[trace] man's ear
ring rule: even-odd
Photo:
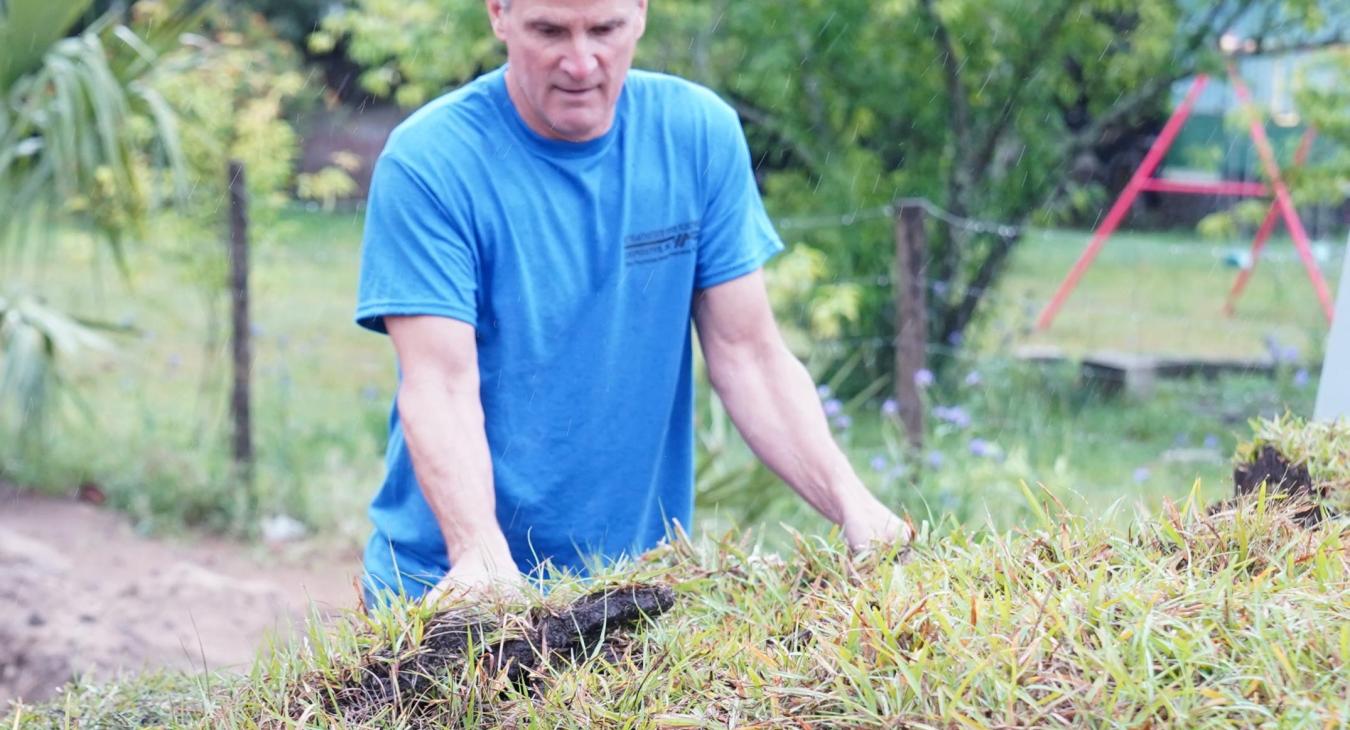
[[[485,0],[486,7],[494,34],[499,40],[505,41],[503,27],[505,10],[502,5],[502,0]]]
[[[637,37],[640,38],[644,35],[646,24],[648,8],[648,0],[638,0],[639,12],[637,23]]]

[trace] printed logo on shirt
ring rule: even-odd
[[[700,221],[693,221],[658,230],[630,235],[624,239],[624,261],[628,265],[652,264],[672,257],[692,254],[696,251],[701,225]]]

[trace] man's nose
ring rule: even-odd
[[[598,58],[593,44],[584,36],[570,44],[562,59],[561,70],[571,78],[579,80],[584,80],[592,76],[598,65]]]

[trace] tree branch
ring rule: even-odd
[[[942,57],[942,62],[950,106],[949,111],[958,147],[969,141],[970,127],[970,113],[964,86],[960,77],[961,67],[948,30],[932,6],[932,0],[920,0],[919,6],[922,14],[933,27],[933,36]]]
[[[819,78],[816,74],[812,73],[808,64],[803,63],[801,72],[802,88],[808,105],[807,109],[814,135],[826,134],[829,129],[826,107]],[[810,37],[799,26],[796,36],[798,51],[804,59],[813,56]]]
[[[963,332],[971,321],[978,307],[993,284],[1006,266],[1010,254],[1021,237],[1020,233],[1013,236],[996,236],[992,248],[986,255],[961,295],[959,304],[954,307],[948,307],[943,311],[939,333],[942,342],[950,342],[952,335]]]
[[[1270,46],[1264,45],[1259,38],[1257,44],[1257,50],[1250,52],[1240,52],[1234,55],[1243,56],[1268,57],[1272,56],[1321,50],[1343,46],[1350,44],[1350,32],[1341,30],[1332,35],[1317,39],[1313,39]]]
[[[1174,56],[1180,59],[1176,65],[1170,68],[1171,73],[1154,77],[1130,94],[1123,97],[1104,114],[1087,125],[1071,138],[1066,148],[1066,158],[1071,159],[1078,153],[1089,148],[1111,128],[1133,115],[1141,108],[1152,102],[1178,80],[1193,75],[1199,71],[1204,60],[1201,51],[1212,42],[1214,35],[1229,27],[1251,8],[1257,0],[1241,0],[1221,22],[1220,16],[1226,4],[1217,2],[1210,8],[1202,20],[1189,33]]]
[[[966,192],[971,186],[967,166],[961,161],[971,147],[970,130],[970,108],[960,74],[962,68],[947,28],[935,11],[931,0],[920,0],[919,7],[921,14],[933,28],[933,37],[941,57],[949,105],[948,109],[953,135],[952,151],[956,159],[948,184],[946,207],[959,216],[966,215]],[[946,245],[938,247],[933,262],[933,275],[936,280],[947,282],[955,271],[958,243],[954,234],[947,236]]]
[[[1038,44],[1019,59],[1013,70],[1014,86],[1007,98],[997,118],[990,126],[976,152],[970,160],[972,176],[977,175],[987,167],[1000,140],[1014,116],[1014,111],[1031,79],[1031,70],[1044,56],[1043,49],[1057,40],[1057,36],[1064,26],[1072,8],[1079,4],[1082,0],[1068,0],[1049,19],[1041,36],[1045,43]]]
[[[823,174],[823,167],[820,156],[805,143],[797,139],[795,134],[777,118],[740,98],[731,95],[730,100],[733,107],[741,117],[773,134],[796,155],[813,174]]]

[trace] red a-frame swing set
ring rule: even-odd
[[[1253,241],[1249,266],[1240,271],[1227,298],[1225,312],[1231,314],[1277,221],[1283,219],[1328,321],[1333,317],[1332,298],[1311,251],[1307,235],[1282,177],[1262,121],[1257,115],[1252,115],[1249,131],[1270,184],[1240,181],[1194,182],[1170,180],[1154,177],[1154,173],[1190,115],[1199,96],[1209,81],[1208,75],[1198,75],[1184,99],[1168,121],[1136,171],[1095,232],[1090,242],[1038,319],[1037,328],[1043,330],[1048,328],[1069,295],[1126,215],[1139,194],[1144,191],[1254,197],[1273,196],[1272,204]],[[1251,107],[1251,95],[1231,61],[1228,66],[1228,74],[1240,102],[1246,107]],[[1314,137],[1313,129],[1307,128],[1294,158],[1295,165],[1303,164]]]

